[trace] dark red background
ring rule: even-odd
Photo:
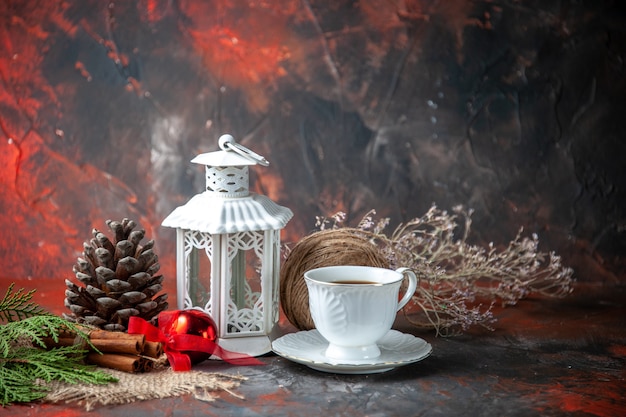
[[[626,20],[619,1],[466,1],[462,0],[350,1],[198,1],[176,0],[99,1],[5,1],[0,2],[0,267],[2,281],[57,279],[72,276],[71,267],[93,227],[105,229],[105,219],[134,218],[155,241],[168,282],[174,281],[174,233],[159,225],[166,215],[204,188],[203,169],[188,163],[197,153],[217,150],[217,137],[227,131],[272,162],[268,168],[258,167],[252,171],[252,188],[291,208],[295,215],[285,230],[284,241],[294,242],[313,230],[315,217],[344,210],[353,222],[371,209],[392,219],[392,225],[422,214],[434,203],[446,210],[460,203],[475,210],[473,240],[479,243],[507,244],[521,226],[540,237],[540,250],[559,252],[579,280],[615,284],[625,280],[626,225],[624,148]]]
[[[358,0],[215,0],[0,0],[0,295],[11,281],[37,290],[35,300],[56,312],[63,311],[63,279],[73,276],[72,267],[93,227],[105,229],[105,219],[134,218],[156,241],[168,292],[174,291],[174,232],[159,225],[165,216],[204,188],[204,170],[188,162],[198,153],[217,150],[217,138],[225,131],[272,162],[251,172],[253,189],[294,210],[294,217],[285,228],[284,241],[294,242],[314,230],[315,217],[345,210],[353,223],[372,208],[395,224],[423,214],[434,203],[446,210],[458,204],[475,209],[472,241],[505,245],[524,226],[525,234],[538,233],[541,251],[557,251],[579,279],[573,295],[563,300],[529,298],[498,314],[497,330],[448,339],[421,332],[435,347],[432,358],[389,374],[328,377],[274,356],[263,358],[270,365],[231,370],[251,377],[241,388],[246,401],[224,396],[210,407],[188,399],[169,399],[98,410],[96,414],[152,415],[157,413],[276,414],[330,415],[338,410],[376,416],[397,410],[444,415],[577,415],[612,416],[624,414],[624,284],[626,280],[626,181],[624,127],[626,112],[626,17],[620,0]],[[31,404],[14,409],[17,415],[80,415],[82,408]],[[204,363],[204,370],[215,370],[215,364]]]

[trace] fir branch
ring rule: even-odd
[[[47,388],[33,383],[25,383],[25,378],[21,369],[13,369],[12,367],[2,365],[0,368],[0,397],[0,406],[4,407],[11,404],[19,402],[31,402],[42,398],[47,395]]]
[[[10,322],[37,315],[42,314],[45,309],[30,301],[35,291],[34,289],[27,292],[22,288],[13,293],[14,283],[11,283],[2,300],[0,300],[0,321]]]
[[[0,304],[0,316],[8,322],[0,326],[0,407],[19,402],[28,402],[45,397],[48,388],[40,385],[39,381],[48,382],[55,380],[71,383],[84,383],[101,384],[116,381],[114,377],[82,362],[86,351],[77,346],[46,349],[45,338],[50,338],[57,343],[61,332],[70,332],[78,335],[94,349],[83,327],[51,314],[30,301],[34,290],[26,293],[22,288],[14,293],[12,283]],[[22,318],[18,322],[14,318]]]
[[[83,356],[87,351],[76,346],[67,346],[43,350],[35,348],[24,348],[16,349],[11,356],[4,359],[8,363],[14,363],[16,368],[21,368],[28,371],[29,375],[35,378],[48,382],[55,380],[68,383],[77,383],[79,382],[95,384],[112,381],[111,377],[107,374],[96,372],[92,372],[96,367],[93,365],[86,365],[82,362]]]
[[[46,348],[43,338],[51,338],[57,343],[61,332],[68,332],[75,333],[90,344],[88,336],[81,327],[62,318],[48,313],[45,313],[40,315],[31,317],[18,321],[6,323],[5,325],[0,325],[0,357],[7,357],[14,341],[19,340],[28,339],[32,344],[42,348]]]
[[[110,375],[97,370],[95,366],[82,363],[83,355],[85,351],[75,346],[70,346],[44,350],[32,347],[23,347],[12,350],[8,356],[0,358],[0,405],[4,406],[18,402],[27,402],[46,397],[47,389],[38,381],[49,382],[56,380],[73,384],[77,383],[100,384],[117,381]]]

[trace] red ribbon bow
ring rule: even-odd
[[[130,317],[128,328],[128,334],[143,334],[148,341],[162,343],[170,365],[174,371],[189,371],[192,365],[190,356],[184,352],[201,352],[209,355],[214,355],[229,363],[236,365],[264,365],[264,363],[251,356],[228,351],[220,347],[215,341],[199,335],[177,333],[173,330],[182,310],[161,312],[158,317],[158,328],[141,318],[137,317]]]

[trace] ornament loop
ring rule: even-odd
[[[268,166],[269,162],[262,156],[256,153],[242,145],[238,144],[234,139],[232,135],[228,134],[223,134],[219,139],[219,145],[222,150],[227,151],[233,151],[246,158],[250,160],[263,166]]]

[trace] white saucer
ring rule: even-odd
[[[323,355],[329,343],[321,336],[317,330],[311,330],[288,334],[277,339],[272,344],[272,350],[277,354],[292,361],[303,364],[315,370],[343,374],[368,374],[385,372],[397,367],[420,361],[429,356],[433,347],[423,339],[391,329],[378,343],[381,353],[379,357],[360,361],[356,363],[340,363]]]

